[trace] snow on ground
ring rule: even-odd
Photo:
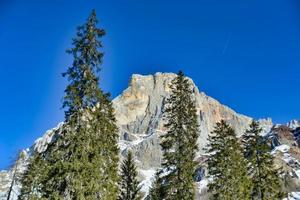
[[[198,186],[199,193],[201,194],[205,191],[207,190],[208,185],[209,181],[206,179],[204,179],[199,182],[197,182]]]
[[[296,169],[298,170],[294,170],[294,171],[296,174],[299,180],[300,176],[300,169]]]
[[[288,164],[293,163],[291,162],[297,161],[288,153],[284,153],[282,159]]]
[[[275,154],[278,152],[282,152],[283,154],[284,155],[280,158],[284,161],[292,168],[296,175],[297,175],[298,179],[300,179],[300,165],[299,161],[288,153],[288,152],[290,148],[288,145],[282,145],[275,147],[273,151],[270,153],[274,155]]]
[[[290,193],[288,197],[283,199],[284,200],[300,200],[300,192],[293,192],[291,193]]]
[[[150,169],[146,170],[139,170],[141,174],[144,178],[142,182],[141,183],[141,187],[142,185],[141,191],[147,194],[148,194],[150,188],[154,179],[154,178],[156,171],[155,169]]]
[[[282,160],[284,160],[287,164],[293,168],[293,170],[298,178],[299,180],[300,178],[300,165],[298,160],[293,157],[289,154],[290,147],[287,145],[283,144],[274,148],[271,153],[273,155],[279,152],[283,153]],[[292,192],[288,194],[288,197],[283,199],[284,200],[300,200],[300,192]],[[291,174],[292,176],[294,175],[292,174]]]
[[[149,135],[141,134],[139,135],[135,135],[133,140],[125,140],[123,139],[119,140],[118,145],[120,149],[121,152],[127,149],[128,148],[139,145],[141,143],[146,139],[152,136],[153,135]]]
[[[199,193],[202,194],[204,191],[205,193],[208,188],[208,184],[210,180],[211,181],[211,178],[209,181],[208,179],[204,179],[199,182],[197,182],[198,188]],[[300,200],[300,192],[292,192],[288,194],[288,197],[283,199],[284,200]]]
[[[300,127],[300,120],[292,120],[286,124],[288,125],[287,126],[292,129],[296,129],[296,128]]]
[[[295,200],[300,200],[300,192],[292,192],[291,195]]]
[[[135,146],[136,145],[137,145],[145,140],[144,139],[143,137],[137,137],[139,138],[131,142],[131,145]]]
[[[274,154],[279,151],[283,153],[287,153],[289,151],[290,147],[288,145],[284,144],[277,146],[272,150],[271,154]]]
[[[127,146],[126,141],[122,140],[121,139],[118,143],[118,146],[121,152],[122,152],[126,149],[128,145]]]
[[[129,147],[135,146],[142,142],[143,140],[142,138],[138,138],[138,139],[132,141],[120,140],[119,139],[118,145],[120,149],[121,152],[125,150]]]

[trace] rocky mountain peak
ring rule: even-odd
[[[300,120],[292,120],[288,122],[287,125],[289,128],[294,129],[299,128],[300,126]]]
[[[162,114],[166,98],[170,95],[170,83],[177,75],[173,73],[159,73],[152,75],[143,75],[133,74],[129,82],[129,87],[120,95],[113,100],[113,104],[115,109],[117,122],[120,132],[120,138],[121,150],[125,152],[129,148],[134,151],[142,168],[148,169],[160,166],[161,156],[159,141],[159,136],[165,132]],[[198,87],[194,83],[191,78],[193,90],[193,94],[195,98],[199,119],[200,128],[198,144],[200,148],[199,155],[204,153],[203,149],[207,143],[208,134],[213,130],[215,123],[223,119],[233,126],[239,135],[247,128],[252,118],[237,113],[228,107],[223,105],[216,100],[199,91]],[[266,132],[271,129],[272,123],[270,119],[260,120]]]

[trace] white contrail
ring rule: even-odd
[[[231,38],[232,34],[230,31],[227,38],[227,40],[223,49],[222,54],[223,56],[225,54],[229,45]]]

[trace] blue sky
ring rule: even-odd
[[[167,72],[176,72],[181,69],[196,82],[200,90],[215,98],[239,112],[257,118],[272,117],[275,122],[284,123],[291,119],[300,119],[300,108],[299,104],[300,92],[300,4],[295,0],[188,0],[184,1],[154,0],[100,0],[78,1],[72,0],[30,1],[0,0],[0,89],[1,93],[0,104],[1,108],[0,123],[0,169],[7,168],[19,150],[31,145],[34,140],[63,120],[63,112],[60,108],[66,81],[60,76],[71,62],[71,58],[64,51],[69,48],[77,26],[84,23],[92,8],[96,8],[100,24],[107,32],[104,41],[105,56],[101,78],[101,85],[106,91],[110,91],[114,97],[127,87],[128,80],[132,73],[150,74],[158,71]]]

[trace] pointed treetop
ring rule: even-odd
[[[181,76],[185,76],[182,70],[179,70],[178,74],[176,75]]]

